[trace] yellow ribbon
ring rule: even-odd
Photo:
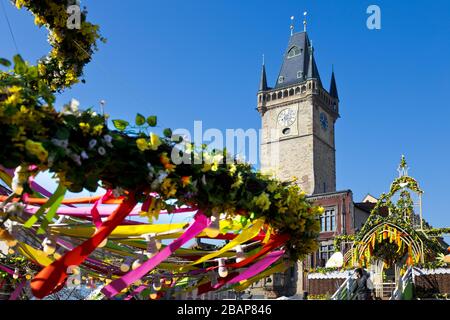
[[[175,223],[171,224],[158,224],[122,226],[116,227],[109,237],[110,239],[117,238],[139,237],[145,234],[155,233],[155,238],[162,239],[170,239],[177,238],[184,233],[182,230],[189,224],[185,223]],[[94,226],[87,226],[60,227],[56,226],[50,228],[50,232],[54,234],[60,234],[66,236],[87,238],[92,236],[96,230]],[[239,229],[238,225],[232,224],[226,220],[222,220],[220,224],[221,233],[226,233],[225,229],[232,231],[238,231]],[[207,236],[204,231],[198,235],[198,237]],[[170,233],[170,231],[175,231],[177,232]],[[169,234],[157,234],[160,233],[167,233]]]
[[[23,255],[29,259],[36,262],[37,263],[42,266],[47,266],[49,265],[54,261],[46,255],[43,251],[36,249],[24,243],[19,243],[18,246],[18,251]]]
[[[176,230],[183,229],[188,224],[184,223],[178,223],[174,224],[159,224],[143,225],[121,226],[116,227],[110,235],[109,238],[126,238],[135,236],[136,237],[151,233],[159,233],[168,232],[172,230]],[[74,227],[51,227],[50,229],[51,233],[59,234],[67,236],[88,238],[92,236],[96,229],[92,226],[78,226]]]
[[[252,226],[242,231],[242,233],[240,234],[219,250],[209,254],[191,263],[193,265],[201,263],[216,257],[232,249],[238,245],[247,241],[253,238],[258,235],[260,230],[264,223],[264,219],[257,219]]]

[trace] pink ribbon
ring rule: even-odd
[[[14,270],[11,269],[2,265],[0,265],[0,270],[2,270],[12,275],[13,273],[14,275]]]
[[[56,213],[59,215],[74,216],[78,217],[89,216],[91,215],[91,207],[75,207],[71,208],[59,208]],[[98,206],[97,209],[98,212],[101,217],[108,217],[114,210],[116,206],[106,205]],[[170,214],[179,213],[185,213],[192,212],[196,210],[195,208],[185,207],[187,208],[178,208],[173,210]],[[128,216],[139,216],[141,211],[140,207],[135,207]],[[28,205],[26,211],[33,214],[40,208],[33,205]],[[164,210],[159,213],[162,214],[169,214],[169,212]]]
[[[28,282],[25,280],[18,285],[11,295],[9,299],[10,300],[17,300],[22,290],[26,284]]]
[[[211,222],[202,212],[198,211],[195,217],[195,221],[186,230],[181,236],[163,249],[157,254],[148,260],[139,267],[120,278],[112,282],[101,290],[104,295],[110,298],[118,294],[123,290],[144,276],[172,254],[184,244],[193,238],[205,229]],[[138,288],[135,292],[137,294],[145,288],[144,285],[142,289]]]
[[[284,252],[284,250],[278,250],[280,251],[275,251],[270,253],[264,258],[260,260],[235,277],[229,281],[228,280],[228,284],[234,284],[239,282],[250,278],[262,272],[266,269],[272,264],[278,260],[283,256]]]

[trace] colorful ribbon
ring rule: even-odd
[[[97,229],[102,225],[102,221],[98,210],[98,206],[102,204],[102,202],[106,201],[111,198],[112,194],[112,189],[108,190],[107,191],[102,197],[95,201],[94,205],[92,206],[91,213],[94,225],[95,225]]]
[[[258,235],[260,230],[264,223],[264,219],[260,219],[255,221],[253,225],[249,228],[242,231],[243,232],[219,250],[210,254],[204,256],[191,264],[193,265],[198,264],[214,258],[223,253],[234,248],[234,247],[251,239]]]
[[[11,295],[9,299],[10,300],[17,300],[22,290],[28,281],[24,280],[17,286]]]
[[[195,222],[186,230],[184,234],[163,249],[157,254],[142,264],[141,266],[130,272],[121,278],[114,281],[104,288],[102,289],[102,293],[106,296],[110,298],[116,295],[144,276],[167,258],[184,244],[196,236],[210,224],[210,219],[206,217],[200,210],[195,216]]]
[[[229,281],[228,284],[232,284],[240,282],[245,280],[256,275],[257,274],[262,272],[268,267],[277,261],[283,256],[284,252],[284,250],[278,250],[280,251],[275,251],[270,253],[264,258],[260,260],[250,267],[234,278]]]
[[[67,268],[70,266],[77,266],[81,264],[108,236],[121,222],[135,206],[137,202],[134,193],[130,192],[127,197],[117,208],[92,237],[80,245],[40,271],[31,281],[31,288],[34,296],[41,299],[49,294],[58,287],[62,287],[63,284],[67,276]]]

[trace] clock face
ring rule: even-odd
[[[291,125],[295,122],[296,118],[296,114],[294,110],[290,109],[286,109],[282,111],[281,111],[278,116],[278,121],[281,125],[286,127]]]
[[[329,129],[328,128],[328,118],[326,114],[322,112],[321,114],[320,112],[320,119],[321,127],[325,130]]]

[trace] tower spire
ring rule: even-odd
[[[339,99],[338,92],[335,78],[334,69],[334,65],[332,65],[332,72],[330,84],[330,88],[329,92],[332,97],[337,99],[338,101]]]
[[[267,80],[265,66],[265,58],[263,53],[262,69],[260,82],[259,91],[266,91],[268,89],[267,84]]]

